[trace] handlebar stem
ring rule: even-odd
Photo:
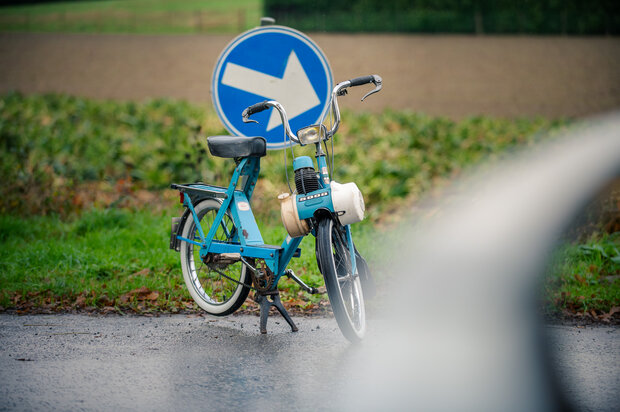
[[[286,112],[282,105],[278,102],[274,100],[270,100],[265,102],[266,105],[272,107],[277,110],[280,116],[286,134],[290,140],[296,143],[300,143],[296,135],[292,133]]]

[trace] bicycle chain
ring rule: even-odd
[[[272,271],[268,268],[263,259],[259,259],[257,267],[258,271],[262,273],[266,273],[266,275],[257,276],[252,270],[246,269],[250,271],[252,282],[255,286],[253,286],[235,279],[227,275],[218,269],[214,267],[214,265],[207,263],[207,266],[221,276],[238,284],[246,287],[252,290],[259,292],[265,292],[270,290],[272,285],[275,278]]]
[[[209,265],[207,265],[209,268],[217,273],[221,276],[230,280],[236,283],[256,291],[257,289],[254,287],[250,285],[235,279],[225,274],[218,269],[214,268]]]

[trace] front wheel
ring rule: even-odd
[[[362,289],[359,275],[352,273],[352,264],[345,229],[331,219],[327,218],[320,221],[317,234],[317,255],[318,265],[324,277],[328,296],[339,327],[346,338],[353,343],[362,339],[366,330],[365,310]]]

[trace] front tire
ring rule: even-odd
[[[344,227],[336,223],[330,218],[320,220],[317,235],[317,255],[318,265],[323,275],[330,303],[339,327],[346,338],[352,342],[358,342],[364,337],[366,329],[365,309],[362,289],[359,275],[352,274],[352,264]]]
[[[240,262],[225,264],[207,264],[202,261],[199,254],[201,247],[185,241],[181,241],[180,253],[183,276],[189,292],[194,301],[207,313],[218,316],[223,316],[233,313],[243,304],[249,293],[249,288],[239,283],[249,284],[251,280],[244,264]],[[208,199],[200,202],[194,208],[204,233],[206,236],[221,206],[220,202],[214,199]],[[228,213],[224,216],[213,239],[225,242],[233,242],[237,230],[231,217]],[[196,224],[190,214],[183,228],[182,237],[200,242]],[[227,277],[222,276],[218,271],[226,275]]]

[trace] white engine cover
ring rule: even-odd
[[[353,182],[342,184],[333,181],[330,183],[331,189],[332,204],[339,220],[342,225],[346,225],[358,222],[364,219],[365,206],[363,197],[361,192],[355,183]]]
[[[278,196],[281,207],[281,215],[282,221],[289,235],[294,238],[306,235],[310,232],[310,228],[305,220],[300,220],[298,214],[296,201],[294,196],[290,196],[289,193],[283,193]]]

